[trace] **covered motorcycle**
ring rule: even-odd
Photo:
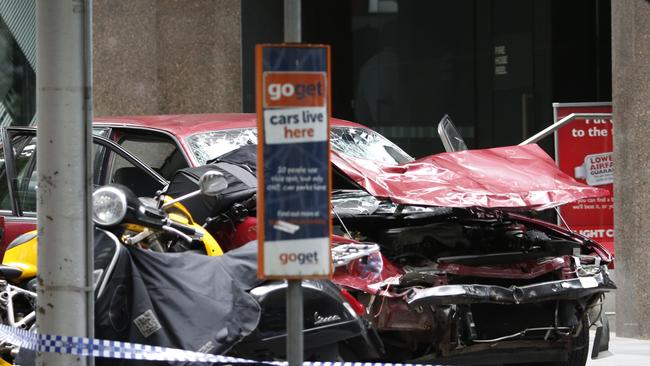
[[[284,311],[286,282],[262,282],[257,279],[257,244],[253,242],[222,255],[209,255],[209,233],[197,227],[190,218],[180,219],[178,201],[163,197],[157,206],[151,200],[138,198],[125,186],[109,185],[97,189],[93,195],[93,213],[95,224],[95,336],[101,339],[138,343],[210,353],[226,353],[242,357],[269,360],[285,357],[286,335]],[[373,339],[368,335],[366,322],[350,306],[344,293],[329,281],[306,281],[303,286],[307,304],[305,308],[305,338],[310,341],[304,351],[307,359],[338,359],[340,342],[361,345],[368,353],[374,350]],[[9,295],[0,299],[3,318],[9,325],[32,329],[35,320],[36,280],[36,259],[37,237],[32,234],[17,239],[11,244],[1,268],[4,276],[0,291]],[[181,253],[157,252],[180,247],[175,241],[189,243],[199,242],[200,254],[189,251]],[[200,186],[213,190],[221,185],[205,184],[206,176],[222,178],[221,172],[209,171],[202,176]],[[1,344],[7,351],[1,355],[9,362],[16,356],[16,344]],[[132,364],[136,361],[99,359],[98,364]],[[30,352],[19,352],[21,364],[29,364]],[[381,352],[375,351],[370,357],[375,357]]]

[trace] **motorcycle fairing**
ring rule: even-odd
[[[345,174],[360,186],[376,197],[388,198],[397,204],[454,207],[515,208],[542,210],[585,198],[609,196],[607,190],[580,184],[557,168],[553,160],[537,145],[532,145],[503,147],[480,150],[469,150],[428,156],[405,164],[391,165],[375,161],[351,157],[336,151],[331,152],[332,163]]]
[[[15,281],[19,281],[32,278],[36,275],[37,268],[36,264],[37,258],[37,230],[31,230],[15,238],[8,246],[5,252],[2,260],[2,264],[5,269],[5,278]],[[16,268],[21,273],[15,272]],[[13,274],[15,277],[8,276]]]
[[[329,281],[319,280],[306,280],[302,282],[304,307],[303,316],[303,333],[306,357],[318,360],[325,359],[320,352],[333,344],[343,341],[352,344],[360,344],[359,354],[369,358],[379,357],[383,352],[383,344],[373,337],[374,333],[367,328],[367,323],[356,314],[343,297],[339,288]],[[286,357],[286,344],[287,340],[286,325],[286,303],[287,285],[286,281],[273,281],[262,284],[250,292],[262,306],[262,316],[258,328],[234,347],[229,353],[240,357],[261,360]]]

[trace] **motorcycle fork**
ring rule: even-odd
[[[36,316],[34,310],[23,316],[20,320],[16,321],[15,315],[14,298],[19,295],[24,295],[34,304],[36,300],[36,293],[31,291],[26,290],[2,280],[0,284],[5,289],[0,294],[0,300],[4,303],[6,311],[6,320],[9,326],[23,329],[27,329],[35,320]]]

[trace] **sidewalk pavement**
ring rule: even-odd
[[[650,366],[650,340],[641,340],[628,338],[616,337],[615,333],[610,333],[610,340],[609,351],[601,352],[599,356],[595,361],[589,358],[586,364],[588,366],[627,366],[646,365]],[[591,332],[589,341],[593,341],[594,336],[594,332]]]

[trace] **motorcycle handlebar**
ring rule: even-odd
[[[228,199],[227,209],[213,217],[207,217],[204,227],[214,222],[237,222],[247,216],[250,211],[256,208],[256,187],[238,192],[229,196]],[[243,198],[248,197],[247,200]]]
[[[256,208],[256,194],[254,194],[254,195],[241,203],[243,207],[244,207],[249,210]]]
[[[174,229],[175,229],[185,234],[189,235],[193,235],[197,234],[197,233],[194,227],[179,223],[175,222],[171,220],[167,220],[167,225]]]
[[[222,205],[229,207],[238,202],[245,200],[251,196],[256,194],[257,190],[256,188],[250,188],[234,193],[228,193],[228,197],[216,197],[219,199],[223,200]]]

